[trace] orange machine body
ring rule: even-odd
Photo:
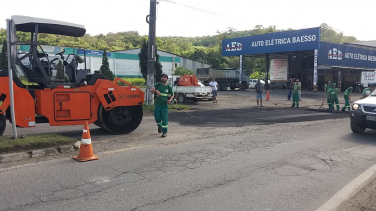
[[[28,90],[18,87],[13,81],[14,97],[15,120],[18,127],[35,127],[35,101]],[[0,77],[0,114],[4,114],[7,110],[10,105],[9,86],[9,77]]]
[[[177,84],[177,85],[182,86],[199,86],[198,83],[198,81],[195,75],[188,75],[184,74],[183,76],[179,76],[179,80]]]
[[[94,85],[87,85],[79,87],[71,88],[67,86],[63,86],[56,88],[47,88],[40,90],[33,90],[35,93],[35,98],[33,98],[28,89],[19,88],[14,82],[14,98],[16,125],[20,127],[30,127],[35,126],[35,115],[41,115],[48,119],[50,126],[75,125],[83,125],[86,121],[90,124],[98,120],[98,111],[101,104],[106,111],[122,106],[142,106],[144,102],[144,92],[138,88],[123,80],[117,78],[113,81],[102,79],[98,79]],[[8,77],[1,77],[0,86],[0,96],[4,97],[3,103],[0,106],[0,115],[5,113],[10,104]],[[119,80],[129,86],[118,86]]]

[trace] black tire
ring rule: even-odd
[[[105,110],[101,104],[98,111],[98,120],[94,124],[114,134],[126,134],[131,132],[138,128],[142,120],[143,116],[143,111],[142,106],[128,106],[116,107],[108,111]]]
[[[350,127],[351,125],[351,130],[355,133],[364,133],[366,129],[367,128],[363,126],[352,121],[351,120]]]
[[[235,86],[231,86],[230,88],[231,90],[235,90],[236,87]]]
[[[242,90],[246,90],[247,88],[247,84],[246,83],[242,83],[241,88]]]
[[[226,91],[228,87],[227,83],[223,83],[219,84],[220,91]]]
[[[185,98],[184,94],[179,94],[177,97],[177,101],[180,103],[184,103],[185,102]]]
[[[4,115],[5,114],[0,114],[0,136],[2,136],[5,130],[6,126],[6,119]]]
[[[192,102],[198,102],[200,100],[196,98],[191,99],[194,101]]]

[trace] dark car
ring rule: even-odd
[[[351,130],[355,133],[363,133],[367,128],[376,130],[376,90],[374,90],[369,96],[363,99],[354,102],[352,106],[352,110],[350,112],[351,126]]]

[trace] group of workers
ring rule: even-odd
[[[340,109],[338,97],[338,93],[341,91],[337,88],[336,83],[331,83],[331,81],[330,80],[326,86],[325,90],[327,94],[327,103],[329,107],[329,110],[334,110],[334,104],[336,107],[337,111],[340,111]],[[353,89],[352,85],[345,90],[344,95],[345,104],[343,108],[341,110],[343,113],[347,108],[349,112],[350,110],[350,103],[352,103],[351,96]],[[369,86],[363,90],[361,99],[368,97],[376,87],[376,83],[372,83],[374,84],[369,84]]]
[[[167,84],[168,75],[164,73],[161,76],[161,83],[156,83],[150,91],[151,93],[156,94],[155,107],[154,114],[155,120],[157,124],[158,129],[158,133],[162,133],[161,137],[166,137],[168,128],[168,104],[170,104],[174,97],[174,94],[171,86]],[[336,83],[331,83],[330,80],[326,86],[325,91],[327,95],[327,103],[330,110],[334,110],[334,104],[338,112],[340,109],[338,97],[338,93],[341,91],[337,88]],[[290,83],[292,91],[293,102],[291,107],[299,107],[299,103],[300,99],[299,92],[301,89],[301,83],[297,80],[290,80]],[[351,95],[354,88],[350,86],[345,90],[344,95],[345,105],[342,109],[343,113],[347,108],[350,112]],[[376,89],[376,83],[373,83],[363,90],[361,99],[367,97]],[[210,85],[213,87],[217,87],[219,85]]]

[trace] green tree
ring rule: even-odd
[[[255,71],[251,74],[250,74],[249,78],[252,79],[264,79],[266,75],[265,72]]]
[[[193,75],[193,71],[189,69],[185,68],[182,66],[178,66],[177,68],[176,66],[175,73],[177,75],[182,75],[186,74],[189,75]]]
[[[2,51],[0,55],[0,70],[4,68],[6,69],[8,67],[7,54],[7,43],[5,39],[3,42]]]
[[[157,55],[157,47],[155,50],[155,54],[153,55],[156,55],[155,70],[156,70],[155,77],[155,81],[157,82],[161,82],[161,77],[160,77],[162,73],[162,66],[160,62],[159,61],[159,57],[160,57],[158,53]]]
[[[325,23],[324,23],[320,25],[321,29],[321,41],[331,42],[335,43],[352,42],[356,42],[357,40],[355,37],[351,36],[345,36],[344,37],[343,32],[337,30],[331,27]]]
[[[139,66],[141,70],[142,75],[146,82],[147,80],[147,66],[148,52],[147,54],[148,48],[147,43],[145,39],[142,45],[140,53],[138,54],[139,58]]]
[[[114,76],[112,72],[109,67],[109,63],[108,61],[107,54],[106,50],[104,50],[102,60],[102,64],[100,68],[101,73],[109,80],[113,81],[114,80]]]
[[[58,79],[63,79],[65,78],[64,69],[63,63],[62,63],[60,59],[57,66],[57,70],[56,77]]]
[[[139,54],[138,53],[139,59],[139,66],[141,69],[141,73],[146,82],[147,80],[147,69],[148,51],[148,41],[147,43],[144,39],[144,42],[141,48],[141,50]],[[162,73],[162,66],[160,62],[159,61],[159,54],[157,54],[157,49],[155,49],[156,62],[155,63],[154,81],[157,82],[161,82],[160,76]]]

